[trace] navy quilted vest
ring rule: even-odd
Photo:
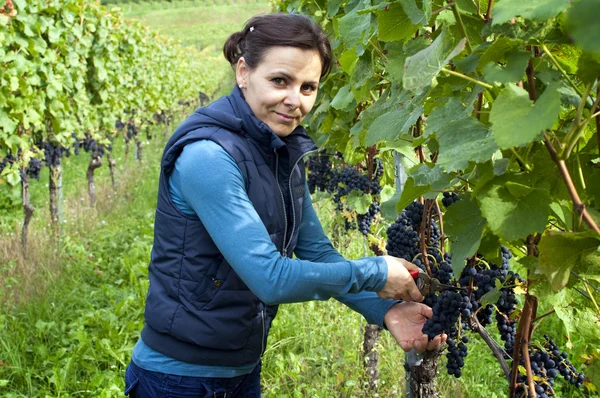
[[[184,215],[170,199],[168,179],[174,169],[176,160],[185,145],[198,140],[210,140],[220,145],[235,160],[243,175],[248,195],[274,243],[282,255],[291,257],[296,244],[302,213],[305,178],[303,156],[317,148],[301,126],[289,136],[281,139],[253,115],[237,86],[230,95],[219,99],[208,107],[198,109],[178,127],[169,140],[163,153],[157,203],[153,246],[149,268],[150,283],[145,310],[146,325],[142,331],[142,340],[151,348],[182,361],[206,365],[239,366],[257,361],[264,351],[269,328],[277,312],[277,306],[269,306],[259,300],[238,276],[221,254],[197,216]]]

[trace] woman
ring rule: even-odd
[[[317,149],[300,124],[315,103],[319,81],[331,68],[331,51],[328,39],[317,25],[301,15],[272,14],[252,18],[242,31],[231,35],[224,46],[225,57],[235,69],[237,84],[232,93],[197,111],[179,126],[167,144],[163,154],[155,224],[155,236],[149,269],[150,284],[145,311],[145,324],[126,373],[126,393],[133,397],[193,396],[198,397],[260,397],[260,358],[265,349],[267,336],[279,304],[334,297],[365,316],[368,321],[388,328],[404,351],[437,348],[447,336],[438,336],[430,343],[420,330],[432,309],[416,302],[424,299],[406,269],[418,269],[414,264],[390,256],[347,261],[332,246],[316,217],[306,185],[302,156]]]

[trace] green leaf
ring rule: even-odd
[[[442,190],[447,187],[451,180],[451,176],[443,172],[441,168],[437,164],[432,166],[425,164],[420,164],[410,169],[409,175],[413,178],[416,186],[431,186],[431,189],[436,190]]]
[[[452,264],[455,275],[459,275],[464,267],[466,258],[471,257],[476,253],[480,245],[485,224],[485,220],[482,216],[477,202],[468,196],[461,196],[461,200],[449,207],[444,216],[444,232],[448,236],[453,259]]]
[[[418,107],[413,110],[411,104],[407,104],[401,108],[384,114],[378,117],[369,127],[366,135],[365,144],[367,146],[375,145],[378,141],[387,140],[393,140],[402,134],[407,132],[411,127],[423,113],[423,107]]]
[[[407,58],[405,62],[405,72],[403,78],[403,85],[406,90],[418,90],[430,85],[435,77],[450,60],[464,49],[466,39],[462,39],[456,44],[451,36],[442,29],[442,32],[430,46],[416,54]]]
[[[354,99],[351,89],[349,84],[341,88],[331,102],[331,106],[336,109],[341,110],[345,109],[351,104]]]
[[[389,200],[393,197],[396,192],[396,189],[391,186],[387,185],[382,188],[380,195],[381,202],[385,202]]]
[[[404,75],[404,69],[406,58],[415,54],[428,47],[429,42],[425,37],[421,36],[420,37],[410,40],[403,44],[398,42],[389,43],[385,46],[388,53],[387,71],[392,79],[401,82]]]
[[[600,241],[598,237],[589,232],[556,232],[552,231],[543,235],[539,244],[540,256],[540,268],[549,280],[555,290],[559,290],[565,286],[569,280],[570,272],[582,259],[584,255],[595,253],[600,245]]]
[[[433,132],[440,131],[452,123],[461,119],[468,117],[469,112],[465,106],[461,103],[459,98],[455,97],[449,97],[444,104],[445,105],[435,107],[427,119],[425,131],[426,135],[432,134]]]
[[[400,4],[394,3],[389,6],[389,9],[377,12],[377,21],[379,32],[378,39],[385,42],[398,41],[404,41],[414,35],[416,28],[412,23]]]
[[[531,54],[524,52],[516,52],[508,55],[506,65],[502,65],[492,62],[484,66],[484,80],[493,84],[504,84],[516,82],[522,80],[526,68]]]
[[[560,111],[560,94],[558,90],[558,85],[552,85],[547,88],[534,105],[530,100],[527,91],[515,85],[508,85],[501,92],[494,103],[490,115],[490,120],[493,124],[492,132],[496,141],[501,149],[523,146],[539,138],[545,129],[551,128]]]
[[[480,302],[483,307],[497,303],[501,296],[501,291],[497,288],[495,288],[490,291],[486,293],[481,297]]]
[[[529,186],[519,183],[511,181],[507,181],[505,185],[508,190],[514,197],[519,198],[528,195],[533,192],[534,188],[532,188]]]
[[[515,197],[504,185],[493,185],[490,189],[480,194],[479,198],[483,216],[487,219],[488,224],[492,231],[507,241],[511,241],[521,239],[532,233],[542,233],[545,229],[549,212],[549,206],[551,199],[548,191],[543,189],[538,188],[532,189],[531,194],[519,197]]]
[[[399,212],[397,210],[396,206],[401,197],[401,192],[396,192],[393,196],[386,201],[382,201],[381,208],[381,212],[384,218],[395,221]]]
[[[10,380],[8,380],[2,379],[4,380],[0,380],[0,387],[4,387],[8,385],[9,381]]]
[[[418,25],[427,26],[428,22],[431,17],[431,0],[426,0],[422,1],[423,9],[419,9],[417,5],[415,0],[400,0],[400,4],[401,4],[406,14],[410,19],[413,25]]]
[[[372,196],[369,194],[365,194],[357,190],[353,190],[351,193],[346,196],[346,204],[349,209],[355,211],[359,214],[366,214],[373,200]]]
[[[493,17],[492,20],[492,25],[502,24],[510,21],[513,17],[520,16],[531,21],[538,21],[542,22],[554,17],[567,9],[570,4],[567,0],[503,0],[494,4],[492,12]]]
[[[5,110],[0,109],[0,128],[4,134],[8,135],[12,134],[15,130],[18,124],[18,122],[10,118],[8,114],[3,111]]]
[[[370,20],[371,16],[369,13],[359,14],[354,10],[339,19],[339,27],[338,36],[348,43],[347,47],[349,48],[354,47],[366,34],[368,37],[368,33],[371,26]]]
[[[523,48],[524,43],[520,40],[507,37],[499,37],[487,48],[478,61],[477,70],[482,71],[484,66],[491,62],[498,63],[505,63],[506,61],[507,54],[509,55]]]
[[[414,181],[412,177],[409,177],[406,182],[399,201],[397,202],[396,207],[397,213],[401,213],[406,207],[416,199],[421,196],[430,191],[430,186],[416,186]]]
[[[467,168],[470,161],[478,163],[488,161],[498,148],[488,127],[471,116],[452,123],[446,127],[437,135],[440,147],[438,163],[441,167],[447,171],[453,171]]]
[[[577,70],[577,74],[581,79],[584,82],[588,84],[594,81],[600,74],[600,54],[595,54],[587,52],[583,52],[578,61]]]
[[[575,42],[585,51],[600,54],[600,40],[597,39],[600,37],[600,25],[598,22],[598,15],[600,15],[600,2],[596,0],[582,0],[574,4],[569,11],[567,15],[567,24],[568,30]]]

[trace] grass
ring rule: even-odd
[[[183,45],[193,47],[199,51],[220,54],[225,41],[231,33],[242,28],[244,23],[254,15],[267,13],[270,9],[268,3],[264,1],[256,2],[251,1],[245,2],[218,1],[214,4],[206,5],[206,0],[201,4],[191,1],[174,2],[170,3],[162,2],[158,4],[132,7],[132,3],[122,6],[127,17],[139,20],[161,33],[180,40]],[[177,8],[166,8],[166,3]]]

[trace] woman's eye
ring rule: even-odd
[[[274,83],[277,85],[283,85],[285,82],[283,78],[273,78],[272,81]]]
[[[312,93],[313,92],[316,90],[316,87],[312,85],[303,85],[302,88],[303,91],[310,92]]]

